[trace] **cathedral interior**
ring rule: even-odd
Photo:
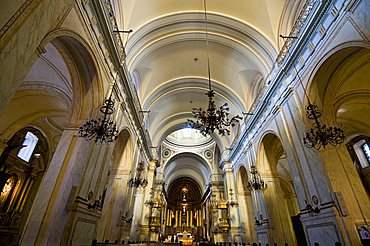
[[[0,245],[163,245],[314,245],[370,245],[370,15],[370,0],[23,0],[1,0],[0,8]]]

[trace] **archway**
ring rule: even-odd
[[[200,186],[194,179],[187,177],[181,177],[176,179],[169,185],[167,195],[167,210],[166,214],[167,220],[165,232],[165,238],[176,238],[178,233],[189,233],[197,242],[203,237],[202,232],[202,224],[203,224],[201,212],[202,200],[202,192]]]
[[[295,234],[291,218],[299,213],[299,209],[289,168],[284,149],[280,140],[277,136],[271,133],[267,133],[263,138],[259,150],[257,165],[256,166],[262,177],[267,183],[267,188],[264,192],[264,198],[267,211],[268,221],[275,229],[271,231],[270,240],[279,244],[282,244],[287,242],[295,244],[299,241],[303,243],[306,241],[303,235],[299,235]],[[275,205],[279,203],[279,207]]]
[[[255,218],[251,193],[248,188],[248,177],[246,169],[243,165],[239,169],[237,179],[237,188],[239,204],[239,209],[241,216],[240,215],[241,222],[243,226],[242,228],[244,231],[246,238],[247,239],[242,241],[248,241],[252,242],[256,240],[256,235],[254,229],[255,222]]]
[[[88,198],[90,189],[94,190],[91,184],[83,179],[92,174],[84,172],[84,168],[96,165],[97,161],[88,161],[85,155],[78,160],[74,158],[79,151],[87,152],[93,146],[89,144],[78,144],[76,127],[80,125],[81,120],[88,118],[97,107],[104,95],[98,95],[99,88],[101,88],[98,69],[91,51],[84,41],[77,35],[67,31],[58,30],[48,35],[40,45],[37,51],[38,56],[28,73],[0,117],[0,132],[4,138],[8,138],[17,131],[25,127],[33,127],[43,132],[50,150],[50,167],[46,172],[38,190],[33,190],[36,195],[21,240],[20,244],[24,243],[39,244],[41,240],[52,240],[60,243],[64,240],[78,241],[70,230],[81,225],[79,221],[70,220],[69,216],[77,216],[70,210],[77,201],[76,197]],[[91,223],[91,229],[85,238],[94,238],[95,224]],[[55,217],[55,211],[65,210],[65,216]],[[76,189],[80,184],[82,189]],[[46,232],[41,236],[40,231]],[[64,228],[59,231],[55,228]],[[40,216],[45,219],[40,221]]]
[[[0,225],[1,230],[0,235],[0,245],[12,245],[18,242],[28,217],[32,205],[44,174],[49,164],[50,154],[50,150],[46,139],[43,133],[36,129],[31,127],[27,127],[20,130],[8,141],[8,145],[4,150],[0,158],[0,212],[1,216]]]
[[[134,166],[134,146],[132,139],[128,130],[124,129],[120,133],[113,149],[111,164],[106,180],[107,180],[105,198],[101,220],[98,227],[98,233],[97,238],[102,241],[107,240],[128,240],[130,228],[130,224],[127,219],[132,218],[132,211],[128,208],[132,208],[133,196],[133,192],[127,185],[129,180],[131,171]]]
[[[324,168],[323,172],[327,172],[328,178],[334,192],[333,199],[338,200],[337,206],[343,219],[344,224],[353,243],[359,243],[357,230],[363,225],[368,223],[366,219],[370,217],[370,203],[368,194],[365,190],[370,179],[370,170],[366,147],[369,141],[370,131],[370,118],[367,113],[370,109],[370,85],[369,81],[370,71],[370,52],[369,47],[363,44],[356,43],[356,44],[347,43],[337,47],[326,54],[323,58],[312,77],[309,92],[310,99],[317,104],[322,111],[321,121],[330,126],[338,126],[342,128],[346,137],[345,143],[334,147],[330,145],[319,150],[324,163]],[[346,211],[340,209],[345,205]],[[356,226],[353,225],[356,220]]]

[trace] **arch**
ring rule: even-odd
[[[5,181],[11,180],[13,185],[9,188],[8,192],[2,192],[0,196],[0,208],[3,217],[2,226],[5,228],[13,227],[17,229],[5,229],[0,236],[0,241],[4,242],[10,238],[13,243],[18,244],[23,230],[27,221],[42,179],[48,167],[52,152],[44,133],[33,127],[28,126],[21,129],[14,134],[9,140],[6,147],[0,157],[0,186],[2,190],[7,188]],[[28,132],[32,132],[33,148],[28,150],[29,158],[25,158],[19,155],[21,149],[25,148],[30,144]]]
[[[169,42],[173,43],[172,37],[188,32],[194,38],[197,28],[193,26],[204,20],[203,13],[189,12],[187,13],[181,13],[164,16],[151,21],[138,29],[131,37],[128,41],[127,46],[128,62],[129,60],[128,68],[135,67],[135,63],[153,50]],[[257,30],[247,24],[231,18],[213,13],[209,13],[208,23],[209,22],[210,33],[216,34],[221,39],[227,39],[219,43],[226,45],[231,45],[242,53],[251,55],[256,57],[256,62],[266,76],[274,61],[274,58],[277,54],[277,50],[267,38]],[[169,30],[177,30],[170,35]],[[224,32],[225,27],[229,30],[228,33]],[[147,44],[145,46],[139,45],[143,43]],[[183,37],[181,40],[188,39]]]
[[[277,242],[296,242],[296,240],[291,217],[297,215],[299,211],[298,203],[296,197],[292,179],[284,148],[278,136],[270,132],[264,134],[259,146],[257,155],[256,166],[261,175],[261,178],[267,182],[267,188],[264,192],[264,199],[270,223],[274,224],[276,229],[273,233],[273,236]],[[278,210],[274,204],[279,203],[279,208]]]
[[[272,131],[266,131],[262,136],[257,144],[258,148],[257,161],[256,166],[259,171],[268,173],[272,175],[277,173],[277,162],[284,153],[285,153],[284,148],[279,137]]]
[[[99,91],[104,91],[103,88],[102,79],[98,67],[99,67],[96,59],[88,45],[78,35],[68,32],[63,35],[59,35],[50,42],[54,44],[61,50],[65,51],[67,53],[61,52],[63,56],[65,53],[65,59],[68,60],[70,72],[72,76],[73,93],[74,97],[71,116],[71,123],[77,122],[80,119],[88,118],[101,103],[104,97],[104,93],[99,93]]]
[[[112,159],[112,165],[111,169],[115,171],[117,170],[121,170],[121,171],[125,170],[127,171],[132,169],[133,164],[134,148],[134,144],[131,137],[130,133],[127,129],[123,129],[119,134],[114,146],[113,150]]]
[[[39,48],[39,56],[35,61],[22,83],[0,117],[1,127],[0,131],[5,139],[8,138],[24,126],[34,124],[43,125],[36,123],[42,120],[50,125],[44,126],[46,132],[53,130],[48,137],[53,138],[52,134],[59,134],[66,124],[76,125],[83,119],[89,117],[97,107],[104,95],[97,92],[102,90],[101,79],[97,67],[97,63],[88,46],[79,36],[69,31],[61,30],[57,30],[52,32],[44,39]],[[20,105],[27,105],[28,107],[23,107]]]
[[[167,127],[158,128],[158,130],[153,133],[153,144],[155,144],[158,146],[162,143],[167,136],[175,131],[186,128],[188,128],[188,126],[185,119],[191,119],[192,117],[191,113],[185,113],[183,114],[178,114],[172,115],[172,116],[165,119],[161,124],[162,126],[166,126]],[[216,143],[219,149],[224,149],[224,147],[231,143],[231,139],[228,137],[222,137],[217,134],[211,134],[211,135],[213,139]]]
[[[170,183],[168,185],[168,192],[167,190],[168,198],[168,202],[177,203],[177,202],[181,202],[183,197],[182,196],[181,191],[185,186],[187,189],[187,198],[186,196],[187,201],[200,203],[202,195],[202,190],[199,183],[195,180],[189,177],[180,177],[176,179],[175,179]]]
[[[241,165],[237,172],[237,179],[236,183],[237,189],[237,195],[239,202],[239,208],[240,214],[245,215],[240,217],[241,223],[245,233],[246,241],[256,241],[256,234],[254,230],[255,214],[255,210],[254,210],[252,198],[250,190],[248,188],[248,177],[247,170],[245,165]]]
[[[366,114],[361,114],[361,112],[365,112],[370,110],[370,86],[368,80],[370,65],[370,45],[356,42],[351,42],[337,46],[325,54],[309,78],[309,96],[311,100],[317,104],[323,113],[323,119],[329,124],[338,124],[342,125],[346,135],[357,134],[370,134],[368,123],[370,119]]]
[[[202,189],[201,192],[205,192],[205,188],[209,181],[210,176],[214,168],[201,156],[195,153],[186,152],[184,153],[177,154],[168,160],[167,160],[163,167],[163,172],[166,190],[172,182],[178,178],[182,177],[186,177],[194,179],[198,183]]]
[[[343,144],[334,147],[330,145],[319,151],[324,164],[324,167],[331,185],[334,192],[340,192],[347,204],[350,204],[348,211],[348,220],[356,221],[365,221],[369,214],[369,209],[370,204],[366,190],[366,180],[370,180],[370,176],[360,169],[356,170],[355,161],[350,154],[354,145],[350,140],[357,136],[362,136],[369,137],[370,133],[370,116],[364,112],[370,112],[370,85],[369,81],[370,73],[370,44],[363,42],[347,42],[334,47],[323,55],[318,64],[308,78],[308,89],[310,100],[317,104],[323,115],[319,120],[329,126],[338,126],[344,130],[347,146]],[[357,233],[347,221],[345,225],[352,236]]]
[[[157,143],[157,145],[159,145],[164,142],[166,137],[172,133],[178,130],[184,129],[189,127],[188,126],[187,123],[183,121],[174,123],[174,119],[178,117],[174,116],[169,119],[168,118],[169,124],[170,124],[168,128],[162,128],[161,131],[161,135],[160,133],[161,138],[152,142]],[[220,146],[225,146],[225,144],[223,140],[220,136],[216,134],[212,134],[211,136],[214,142],[215,140],[216,144],[216,148],[215,152],[218,151],[220,151]],[[158,153],[160,156],[160,149],[158,149]],[[171,122],[172,124],[169,123]]]

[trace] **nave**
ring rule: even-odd
[[[369,0],[98,0],[1,0],[0,8],[0,245],[118,245],[122,244],[159,245],[254,245],[367,245],[369,241],[370,211],[370,43]]]

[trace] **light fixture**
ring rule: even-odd
[[[234,195],[233,190],[231,187],[229,190],[230,200],[228,201],[228,205],[232,207],[234,206],[237,207],[239,205],[236,199],[235,201],[233,198],[233,193]]]
[[[145,204],[153,208],[162,208],[163,206],[163,204],[162,195],[160,191],[156,190],[154,193],[155,193],[154,198],[150,199],[146,201],[145,200]],[[152,193],[154,192],[150,192]]]
[[[312,128],[310,128],[303,139],[304,143],[307,147],[312,148],[319,150],[323,145],[324,149],[327,144],[334,146],[338,145],[344,142],[345,138],[344,132],[341,128],[337,127],[327,127],[326,124],[320,122],[319,119],[322,115],[322,114],[317,105],[311,103],[307,93],[300,77],[297,70],[297,76],[302,87],[305,95],[307,99],[308,105],[306,108],[306,115],[308,119],[314,121]]]
[[[251,179],[252,180],[248,181],[247,187],[250,191],[254,190],[255,191],[259,191],[257,190],[263,191],[267,189],[267,184],[261,178],[259,173],[258,172],[257,168],[253,165],[252,167],[251,165],[251,169],[250,171],[251,175]]]
[[[103,104],[100,108],[100,112],[104,115],[96,119],[91,119],[85,122],[79,129],[78,136],[86,139],[87,140],[91,140],[95,138],[95,142],[99,141],[102,143],[110,143],[114,141],[118,138],[118,131],[115,122],[111,118],[114,111],[114,101],[112,98],[114,84],[113,83],[108,99],[105,99]]]
[[[141,174],[144,169],[144,163],[140,162],[138,165],[136,174],[134,178],[132,178],[128,181],[129,187],[146,187],[148,183],[148,181],[144,178],[141,177]]]
[[[229,126],[234,127],[242,118],[241,116],[237,115],[229,119],[229,108],[227,103],[217,108],[216,104],[214,100],[215,93],[212,89],[211,80],[211,74],[209,52],[208,29],[208,22],[207,15],[206,0],[204,0],[204,10],[206,30],[206,37],[207,59],[208,77],[209,89],[206,94],[208,97],[208,109],[197,108],[193,108],[192,114],[195,120],[188,119],[187,122],[190,127],[198,130],[205,136],[212,133],[217,129],[218,133],[223,136],[226,134],[229,135],[230,133]]]

